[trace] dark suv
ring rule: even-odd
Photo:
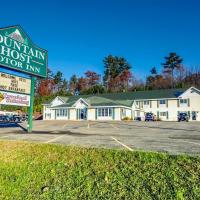
[[[178,122],[183,121],[187,121],[188,122],[189,121],[189,117],[187,113],[179,113],[178,116]]]
[[[146,113],[145,116],[145,121],[155,121],[155,118],[153,113]]]

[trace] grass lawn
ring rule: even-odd
[[[36,144],[24,142],[4,141],[0,141],[0,199],[21,199],[23,200],[32,199],[36,200],[41,199],[78,199],[82,200],[87,199],[129,199],[147,200],[150,199],[200,199],[200,157],[178,156],[172,156],[167,154],[142,152],[133,152],[118,150],[98,149],[74,147],[66,147],[58,145],[42,144]]]

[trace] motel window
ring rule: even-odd
[[[112,110],[113,109],[109,108],[109,115],[111,118],[112,114]]]
[[[188,102],[188,100],[186,99],[180,99],[180,104],[187,104]]]
[[[138,106],[139,105],[139,101],[136,101],[136,105]]]
[[[98,109],[98,116],[101,116],[101,109]]]
[[[166,100],[161,100],[158,102],[162,105],[166,104]]]
[[[105,117],[112,116],[112,109],[110,108],[98,108],[98,116],[101,117]]]
[[[122,109],[121,112],[122,110],[122,117],[125,117],[126,115],[126,109]]]
[[[160,116],[162,117],[166,117],[167,116],[166,112],[160,112]]]
[[[57,113],[57,117],[66,117],[67,115],[67,109],[60,109],[56,111]]]
[[[147,100],[145,100],[144,103],[144,105],[149,105],[149,101]]]

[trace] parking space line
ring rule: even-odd
[[[121,142],[115,138],[111,136],[111,138],[121,145],[126,148],[130,151],[135,151],[133,149],[126,145]]]
[[[187,141],[183,141],[185,142],[193,144],[198,145],[200,146],[200,143],[198,143]]]
[[[57,137],[44,142],[45,143],[51,143],[56,141],[64,136],[65,135],[62,135]]]
[[[120,128],[117,127],[112,124],[110,124],[113,128],[118,129]]]
[[[63,129],[66,128],[69,123],[65,123],[62,127]]]
[[[9,136],[7,135],[5,136],[0,136],[0,140],[2,138],[6,138],[10,136],[9,134]]]

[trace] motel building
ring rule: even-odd
[[[164,121],[177,121],[177,117],[179,113],[187,113],[189,117],[189,121],[200,121],[200,90],[194,87],[190,87],[189,89],[168,89],[162,90],[142,91],[118,93],[113,93],[94,95],[88,95],[65,97],[58,96],[54,99],[47,103],[43,104],[43,119],[46,120],[122,120],[126,118],[133,120],[140,116],[143,121],[144,119],[145,113],[150,112],[154,114],[157,119]]]

